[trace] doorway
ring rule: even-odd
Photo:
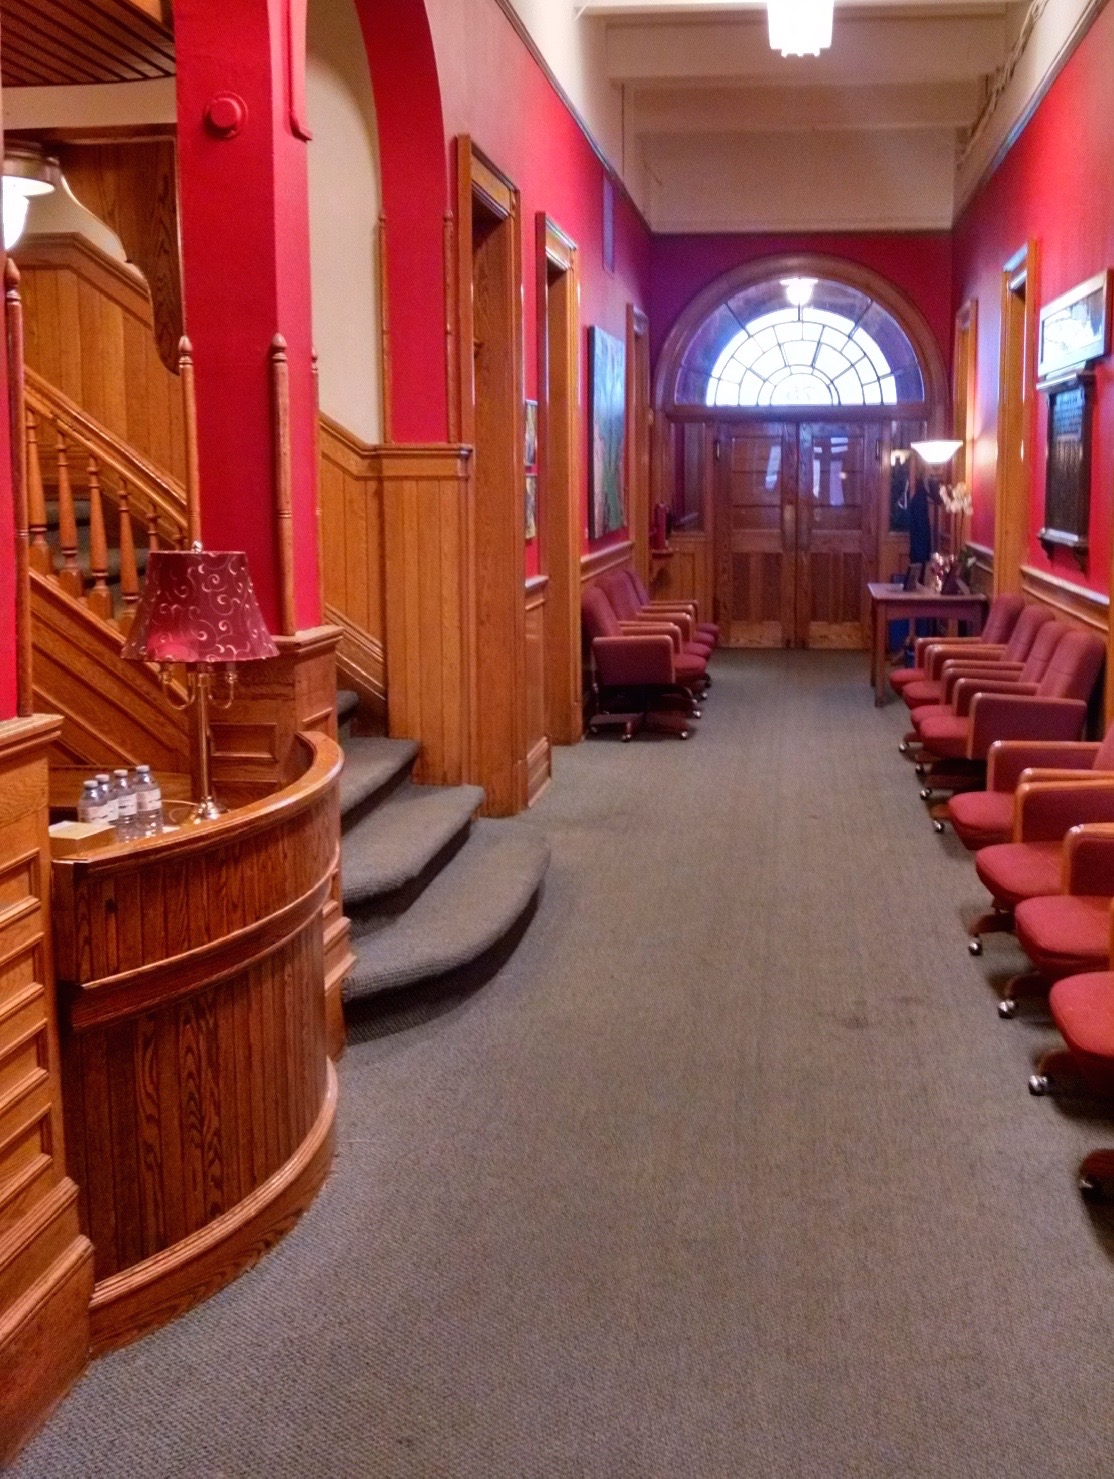
[[[748,420],[713,425],[716,610],[727,641],[733,645],[772,647],[858,648],[866,644],[866,582],[875,578],[882,506],[889,486],[882,476],[890,429],[889,422]]]
[[[1021,570],[1027,558],[1030,517],[1030,481],[1028,447],[1033,395],[1038,300],[1035,288],[1036,246],[1031,242],[1005,265],[1002,276],[1001,331],[994,569],[994,592],[1020,592]]]

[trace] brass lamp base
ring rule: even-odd
[[[193,807],[185,821],[185,825],[193,825],[213,821],[226,813],[227,808],[210,794]]]
[[[187,666],[188,699],[180,707],[191,710],[191,745],[194,768],[195,803],[182,825],[198,825],[218,819],[228,809],[212,795],[209,706],[226,710],[231,704],[235,688],[236,674],[233,664],[226,665],[223,670],[224,696],[220,701],[214,698],[213,691],[217,675],[212,664],[201,663]],[[168,663],[161,669],[161,677],[165,690],[170,693],[171,667]]]

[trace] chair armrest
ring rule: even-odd
[[[1071,828],[1065,836],[1063,848],[1063,888],[1065,893],[1077,895],[1114,896],[1114,826],[1080,824]]]
[[[688,642],[693,640],[695,629],[695,620],[691,612],[680,607],[671,609],[653,606],[645,606],[640,609],[638,620],[662,623],[672,623],[678,626],[681,631],[683,641]]]
[[[971,708],[968,742],[968,758],[985,759],[990,746],[997,739],[1062,740],[1078,739],[1086,718],[1087,704],[1080,700],[1038,698],[984,692],[977,694]]]
[[[671,640],[674,651],[680,652],[682,645],[681,629],[675,624],[659,621],[638,620],[634,621],[623,621],[619,623],[624,636],[640,636],[644,634],[651,634],[659,636],[668,636]]]
[[[1016,792],[1014,807],[1014,840],[1018,842],[1038,842],[1057,841],[1064,837],[1072,827],[1085,823],[1114,823],[1114,778],[1104,786],[1093,782],[1079,783],[1067,780],[1051,783],[1022,783]]]
[[[592,651],[601,685],[605,687],[650,686],[674,683],[673,643],[667,635],[646,634],[637,636],[609,637],[594,638],[592,645]]]
[[[978,638],[964,639],[923,638],[918,640],[917,648],[919,664],[920,642],[926,643],[924,666],[930,679],[938,682],[944,662],[951,660],[959,660],[988,663],[1001,659],[1006,649],[1004,644],[981,643]]]
[[[1037,767],[1043,768],[1026,778],[1032,780],[1045,777],[1044,771],[1089,771],[1100,748],[1097,743],[1082,742],[1038,743],[999,740],[992,744],[988,759],[987,789],[999,792],[1012,792],[1017,788],[1023,773]]]
[[[1021,664],[994,663],[961,663],[949,660],[942,669],[939,680],[942,684],[943,702],[951,702],[956,683],[965,678],[980,678],[996,682],[1012,682],[1019,679],[1023,670]]]
[[[980,693],[1028,696],[1035,696],[1039,687],[1034,683],[1027,684],[998,681],[982,678],[962,678],[955,684],[951,698],[951,703],[956,714],[962,717],[969,715],[975,697]]]

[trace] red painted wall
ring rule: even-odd
[[[1114,6],[1101,13],[1004,161],[962,214],[955,229],[955,302],[978,301],[977,437],[972,534],[980,543],[993,544],[999,349],[1001,269],[1026,240],[1037,239],[1040,252],[1038,298],[1045,303],[1114,263],[1114,185],[1109,146],[1114,134]],[[1090,531],[1091,563],[1083,575],[1070,555],[1058,553],[1051,564],[1034,538],[1042,523],[1047,407],[1043,397],[1038,398],[1032,447],[1031,564],[1103,592],[1110,589],[1111,500],[1114,475],[1114,368],[1109,361],[1098,365]]]
[[[934,333],[946,365],[950,366],[953,316],[951,234],[947,232],[914,233],[849,233],[666,235],[652,238],[651,341],[655,360],[674,321],[693,298],[718,277],[739,266],[770,256],[807,252],[839,257],[877,272],[900,290],[917,306]]]
[[[646,310],[650,283],[650,237],[643,221],[617,190],[614,275],[604,270],[602,234],[603,167],[568,109],[494,0],[426,0],[438,61],[446,142],[466,133],[521,191],[525,346],[525,396],[537,398],[536,303],[534,228],[536,213],[544,210],[578,245],[581,277],[582,401],[586,406],[587,327],[595,324],[624,339],[628,301]],[[583,507],[587,518],[587,418],[585,414]],[[527,548],[527,573],[537,570],[537,551]],[[624,537],[616,533],[601,545]]]

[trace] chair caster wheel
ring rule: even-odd
[[[1050,1092],[1051,1085],[1047,1075],[1034,1074],[1029,1077],[1028,1088],[1031,1095],[1035,1097],[1043,1097]]]
[[[905,755],[909,753],[909,745],[907,741],[904,740],[899,743],[898,749],[900,754]]]
[[[683,741],[688,739],[690,735],[690,730],[685,729],[680,732],[680,739]]]
[[[1000,1001],[997,1008],[1000,1019],[1005,1020],[1011,1020],[1016,1016],[1017,1010],[1017,1002],[1011,998],[1007,998]]]
[[[968,953],[973,957],[978,957],[982,955],[983,951],[983,944],[981,938],[976,936],[969,939],[967,945]]]
[[[921,788],[920,793],[920,798],[924,801],[928,801],[931,797],[933,793],[931,788],[926,786]]]
[[[622,737],[622,743],[631,743],[633,736],[630,734],[624,734]]]
[[[919,778],[923,778],[926,773],[926,765],[922,762],[917,762],[915,766],[915,773]]]
[[[945,823],[941,820],[937,819],[933,821],[932,825],[934,833],[941,836],[945,831]]]
[[[1104,1199],[1102,1184],[1089,1174],[1084,1173],[1078,1177],[1078,1188],[1081,1195],[1088,1203],[1097,1204]]]

